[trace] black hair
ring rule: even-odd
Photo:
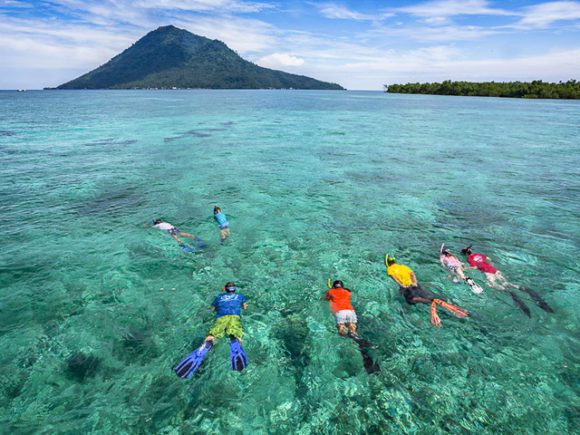
[[[466,247],[464,247],[461,251],[462,254],[467,255],[472,253],[471,248],[473,245],[471,244]]]
[[[234,287],[235,289],[235,283],[233,282],[227,282],[224,287],[226,290],[227,291],[228,291],[227,288],[230,287]]]
[[[333,282],[333,288],[343,288],[344,286],[343,282],[339,280],[337,280]]]
[[[154,220],[154,224],[156,225],[162,222],[162,220],[158,218]]]

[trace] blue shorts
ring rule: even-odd
[[[222,230],[227,229],[229,228],[229,224],[225,223],[227,224],[219,225],[219,229]]]
[[[177,234],[181,233],[180,229],[176,227],[173,228],[169,230],[168,231],[169,234],[173,236]]]

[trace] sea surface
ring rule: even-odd
[[[579,429],[579,388],[580,102],[402,95],[377,92],[299,91],[190,91],[56,91],[0,92],[0,433],[270,433],[274,434],[397,433],[573,433]],[[243,319],[249,367],[241,373],[230,370],[228,340],[219,342],[198,372],[188,380],[177,378],[172,369],[201,342],[214,320],[209,305],[227,281],[234,281],[250,303]],[[437,260],[441,242],[456,252],[467,243],[490,257],[509,281],[534,289],[555,309],[552,315],[540,309],[526,294],[516,291],[532,312],[528,319],[505,292],[487,288],[478,296],[462,283],[453,283]],[[444,294],[454,303],[471,311],[465,320],[438,309],[444,327],[437,329],[429,321],[429,307],[407,305],[385,272],[384,255],[387,251],[412,268],[424,287]],[[324,293],[328,278],[341,279],[352,291],[361,335],[380,347],[368,352],[382,370],[368,375],[355,341],[338,336]],[[169,235],[147,226],[156,216],[200,237],[205,243],[204,251],[182,252]],[[217,202],[231,222],[231,237],[222,246],[211,210]],[[483,286],[485,277],[473,270],[470,275]]]

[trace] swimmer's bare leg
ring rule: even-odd
[[[196,238],[196,236],[194,236],[188,233],[184,232],[180,232],[180,235],[186,237],[187,237],[192,240],[195,240]]]
[[[353,336],[357,336],[357,324],[355,323],[347,323],[348,330],[348,334]]]

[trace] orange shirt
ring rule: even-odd
[[[342,310],[354,310],[351,304],[350,300],[351,296],[351,292],[343,288],[334,288],[326,291],[326,299],[330,301],[330,307],[332,312],[335,313]]]

